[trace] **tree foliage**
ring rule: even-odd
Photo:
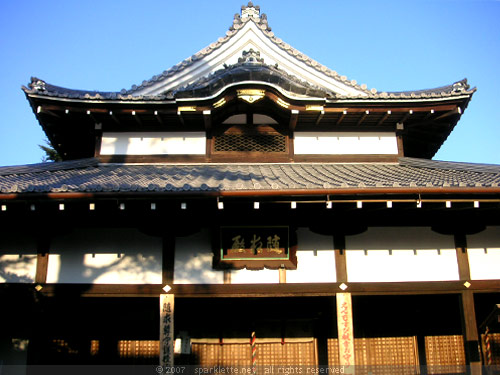
[[[53,148],[49,140],[45,138],[45,144],[47,145],[39,145],[39,146],[45,153],[45,154],[42,158],[43,163],[44,162],[58,162],[62,161],[62,159],[58,152]]]

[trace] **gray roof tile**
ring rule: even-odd
[[[442,162],[419,159],[401,158],[399,164],[308,164],[304,163],[286,164],[249,164],[143,165],[98,164],[97,159],[88,159],[56,163],[50,163],[0,168],[0,193],[11,193],[116,192],[183,192],[230,191],[247,190],[251,191],[280,189],[291,193],[297,189],[327,189],[395,187],[497,187],[500,182],[500,166],[490,165]]]

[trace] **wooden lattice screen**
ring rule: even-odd
[[[449,336],[425,336],[425,346],[428,374],[445,374],[464,373],[466,370],[466,364],[463,337],[460,335],[453,335]]]
[[[130,360],[135,363],[144,361],[147,362],[152,359],[159,359],[159,340],[120,340],[118,343],[118,351],[120,359],[126,359]]]
[[[251,348],[249,339],[225,339],[222,344],[218,340],[204,339],[192,339],[191,350],[192,352],[193,364],[204,366],[251,366]],[[317,364],[316,342],[313,338],[297,339],[287,339],[282,343],[280,339],[266,339],[257,339],[257,365],[309,365],[313,366]]]
[[[419,367],[417,344],[416,337],[393,337],[371,338],[355,338],[354,343],[356,374],[366,374],[373,373],[385,375],[386,374],[414,374],[419,372]],[[330,366],[339,366],[338,339],[328,339],[328,360]]]

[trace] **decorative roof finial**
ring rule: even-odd
[[[247,6],[242,5],[241,10],[241,18],[245,19],[246,18],[250,17],[255,18],[260,18],[260,7],[258,6],[254,6],[252,2],[253,1],[249,1],[247,5]]]

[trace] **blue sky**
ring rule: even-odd
[[[262,0],[253,2],[268,16],[269,24],[277,36],[305,54],[343,75],[381,91],[393,91],[431,88],[449,84],[465,78],[478,89],[458,125],[433,159],[440,160],[500,164],[500,0],[323,0],[293,1]],[[74,0],[14,1],[0,1],[0,104],[0,165],[14,165],[40,162],[43,154],[38,145],[43,143],[44,135],[21,89],[34,76],[56,85],[77,89],[117,91],[139,83],[169,68],[223,36],[231,24],[234,15],[246,1],[239,0],[211,1],[94,0],[78,1]]]

